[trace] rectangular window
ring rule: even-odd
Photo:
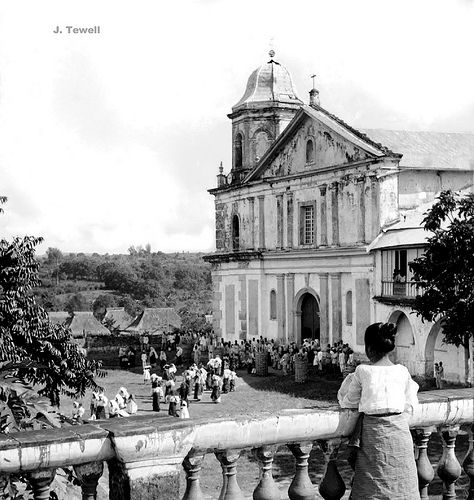
[[[306,245],[313,244],[314,240],[314,206],[312,205],[303,207],[304,215],[304,244]]]

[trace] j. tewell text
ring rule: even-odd
[[[63,27],[57,26],[53,31],[54,34],[63,34],[61,33],[70,34],[100,34],[101,26],[84,27],[66,26]]]

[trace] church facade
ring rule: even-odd
[[[426,357],[425,349],[431,326],[424,325],[410,314],[409,302],[412,295],[408,263],[423,251],[424,237],[419,231],[420,217],[415,217],[443,188],[466,189],[473,185],[474,134],[443,134],[356,130],[323,108],[316,89],[311,89],[309,106],[299,99],[287,69],[270,55],[270,60],[251,74],[244,95],[228,115],[232,122],[232,168],[227,176],[220,167],[216,188],[209,190],[215,198],[216,224],[216,252],[205,257],[211,263],[214,292],[213,309],[214,331],[229,342],[261,336],[287,343],[317,337],[323,346],[341,340],[348,343],[360,354],[364,351],[364,330],[372,321],[396,321],[408,348],[397,349],[396,357],[410,365],[411,373],[425,375],[431,370],[435,353]],[[428,164],[425,156],[417,153],[417,147],[424,153],[431,140],[438,150],[441,142],[437,136],[454,136],[464,150],[460,156],[430,152]],[[418,233],[415,238],[408,223],[414,219]]]

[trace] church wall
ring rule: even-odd
[[[393,222],[398,220],[399,216],[398,207],[398,175],[389,175],[379,179],[379,218],[380,226],[383,227]]]

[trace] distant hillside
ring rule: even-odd
[[[103,316],[106,307],[123,306],[133,317],[145,307],[174,307],[183,318],[185,326],[192,327],[192,322],[211,310],[211,298],[212,292],[210,266],[202,260],[203,253],[172,253],[152,252],[148,249],[130,247],[129,255],[64,254],[58,249],[48,249],[45,256],[39,257],[41,286],[35,292],[39,300],[48,311],[71,310],[92,310],[99,319]]]

